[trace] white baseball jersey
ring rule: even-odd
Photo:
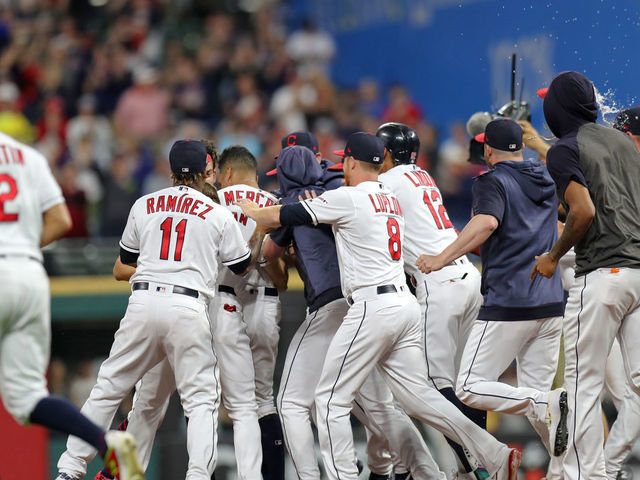
[[[42,230],[42,216],[45,211],[56,205],[65,202],[61,191],[52,174],[47,161],[41,154],[32,148],[22,144],[0,132],[0,254],[29,256],[42,260],[40,245]]]
[[[256,226],[256,222],[243,213],[240,207],[234,204],[240,199],[247,199],[256,202],[261,208],[275,205],[278,201],[276,197],[266,191],[244,184],[237,184],[219,190],[218,193],[221,204],[223,206],[231,212],[238,223],[244,239],[248,243],[253,234]],[[239,285],[264,286],[273,287],[273,283],[267,275],[258,268],[253,268],[246,276],[242,277],[235,275],[227,269],[221,269],[217,283],[234,287]]]
[[[361,287],[405,284],[402,251],[405,225],[401,207],[397,199],[384,184],[374,181],[367,181],[353,187],[342,187],[324,193],[317,198],[305,200],[302,204],[311,216],[314,224],[323,223],[332,224],[336,242],[336,247],[340,269],[342,293],[347,297]]]
[[[399,165],[378,176],[379,180],[387,186],[397,197],[405,213],[405,217],[411,219],[405,226],[405,241],[403,254],[405,262],[405,270],[412,275],[418,272],[416,262],[420,254],[437,255],[456,239],[457,235],[453,225],[442,202],[442,196],[432,177],[425,171],[414,165]]]
[[[233,216],[223,207],[217,204],[200,192],[184,185],[166,188],[140,198],[132,207],[120,244],[123,249],[132,253],[139,253],[136,271],[130,279],[131,283],[142,281],[166,282],[168,278],[176,285],[196,290],[210,297],[214,294],[219,263],[228,266],[247,260],[251,253]],[[205,223],[207,228],[189,228],[193,223]]]

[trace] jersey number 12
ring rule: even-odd
[[[442,202],[441,196],[437,190],[431,190],[429,195],[429,191],[424,191],[423,200],[428,207],[432,215],[438,229],[453,228],[453,225],[449,218],[445,207]]]
[[[160,260],[168,260],[169,255],[170,241],[172,230],[173,217],[167,217],[160,226],[162,233],[162,241],[160,255]],[[187,219],[184,219],[176,224],[175,230],[177,234],[177,239],[174,254],[174,261],[181,261],[181,256],[187,224]]]

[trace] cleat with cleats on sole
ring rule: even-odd
[[[547,407],[547,411],[549,434],[549,440],[550,452],[555,456],[560,456],[566,451],[568,442],[568,430],[567,426],[568,408],[567,391],[561,387],[550,392]]]
[[[518,470],[521,464],[521,452],[514,448],[510,448],[508,457],[502,467],[496,473],[493,478],[497,480],[517,480],[517,476]]]

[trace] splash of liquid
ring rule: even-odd
[[[616,116],[620,111],[630,107],[622,105],[615,100],[615,91],[611,88],[601,93],[594,84],[594,89],[598,106],[600,111],[603,122],[608,126],[612,126]]]

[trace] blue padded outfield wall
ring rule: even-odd
[[[575,70],[585,73],[603,94],[609,91],[608,103],[623,108],[640,104],[640,2],[635,0],[288,0],[291,18],[309,18],[334,36],[338,49],[332,71],[333,79],[341,86],[356,86],[361,76],[375,77],[384,88],[397,82],[407,85],[431,122],[445,130],[453,121],[464,121],[474,112],[500,106],[510,99],[510,56],[514,51],[518,56],[518,79],[525,77],[524,98],[532,104],[533,124],[539,127],[543,124],[541,102],[535,95],[536,90],[548,84],[555,74],[565,70]]]

